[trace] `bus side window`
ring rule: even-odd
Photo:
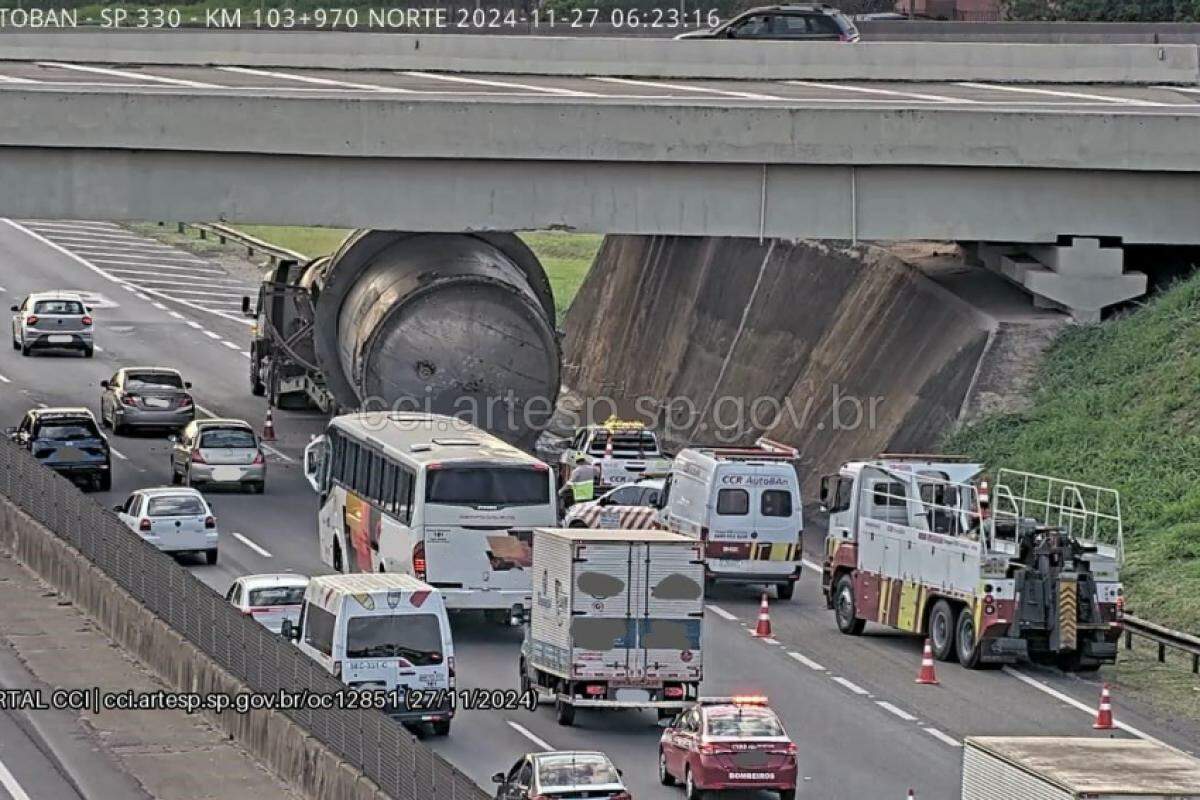
[[[399,467],[397,471],[396,504],[396,514],[399,519],[406,524],[410,523],[413,500],[413,489],[415,481],[415,475],[405,467]]]
[[[396,512],[396,475],[398,471],[398,467],[392,462],[386,459],[383,461],[382,478],[382,486],[380,500],[381,505],[385,512],[393,514]]]

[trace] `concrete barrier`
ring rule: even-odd
[[[0,60],[63,60],[98,63],[214,65],[261,67],[346,69],[404,69],[521,74],[777,80],[794,79],[846,80],[985,81],[1064,83],[1195,84],[1200,78],[1200,58],[1195,45],[1020,44],[939,42],[863,42],[853,45],[829,42],[680,41],[638,38],[383,34],[321,32],[124,32],[0,33]]]
[[[88,559],[19,509],[8,499],[0,495],[0,545],[57,588],[61,594],[94,619],[103,632],[155,672],[174,690],[185,692],[214,692],[234,694],[250,691],[248,687],[220,667],[193,644],[142,605]],[[315,800],[389,800],[388,796],[354,766],[347,763],[283,713],[254,710],[247,714],[228,713],[207,715],[213,724],[236,740],[277,775]]]

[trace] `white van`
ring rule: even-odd
[[[799,481],[794,462],[800,457],[795,449],[761,438],[754,447],[699,447],[683,449],[676,457],[661,500],[660,524],[668,530],[705,541],[706,582],[727,582],[775,585],[779,599],[791,599],[801,571],[803,522]]]
[[[405,722],[430,723],[435,735],[448,735],[454,711],[449,695],[453,692],[455,678],[452,634],[440,591],[406,574],[365,574],[325,575],[311,578],[306,589],[298,625],[283,624],[283,635],[337,678],[352,688],[406,694],[416,692],[423,705],[435,697],[444,702],[439,707],[410,710],[405,705],[389,711],[390,715]]]

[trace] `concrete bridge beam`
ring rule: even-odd
[[[1085,323],[1099,321],[1103,309],[1146,293],[1147,276],[1140,272],[1124,272],[1123,250],[1120,246],[1104,247],[1095,237],[1072,237],[1067,244],[1003,244],[979,243],[974,254],[984,266],[1001,274],[1033,295],[1035,306],[1060,308],[1068,312],[1076,322]]]

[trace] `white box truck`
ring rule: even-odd
[[[1139,739],[1109,738],[1031,737],[970,737],[965,739],[961,800],[1200,800],[1200,760],[1158,743]]]
[[[702,675],[702,641],[704,561],[700,543],[696,539],[658,530],[539,529],[534,529],[532,563],[533,600],[520,660],[521,691],[536,689],[553,697],[557,722],[572,725],[576,708],[654,708],[661,719],[672,715],[697,698]]]

